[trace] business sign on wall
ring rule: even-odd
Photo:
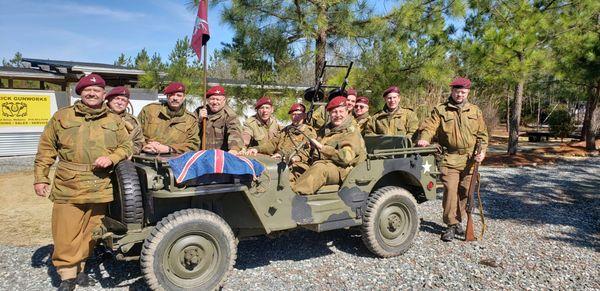
[[[54,92],[48,91],[7,90],[0,90],[0,132],[29,131],[41,131],[56,110],[56,97]]]

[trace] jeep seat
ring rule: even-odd
[[[368,135],[364,137],[366,149],[368,154],[373,154],[375,150],[382,150],[395,149],[408,148],[412,147],[412,141],[408,137],[404,136],[399,136],[377,135]]]

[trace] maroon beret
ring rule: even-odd
[[[288,114],[290,114],[295,111],[299,110],[303,112],[303,113],[306,112],[306,108],[303,104],[299,103],[295,103],[293,104],[292,104],[288,112]]]
[[[104,88],[106,84],[104,79],[99,75],[93,73],[88,75],[81,78],[77,84],[75,90],[78,95],[80,95],[82,90],[87,87],[90,86],[98,86]]]
[[[257,109],[261,107],[263,105],[267,104],[273,106],[271,99],[267,96],[264,96],[259,99],[258,100],[255,106],[255,109]]]
[[[385,90],[383,94],[383,97],[385,97],[390,93],[400,93],[399,88],[396,86],[391,86]]]
[[[130,97],[130,93],[128,89],[126,87],[122,86],[119,86],[115,87],[111,90],[109,92],[105,97],[107,99],[118,96],[124,96],[128,98]]]
[[[166,95],[170,95],[179,92],[185,93],[186,87],[185,89],[185,85],[179,82],[171,82],[163,91],[163,93]]]
[[[213,95],[221,95],[225,96],[226,94],[225,90],[222,86],[218,85],[212,87],[206,92],[206,96],[207,98]]]
[[[357,92],[354,88],[350,88],[348,89],[347,90],[347,95],[352,95],[357,96]]]
[[[338,107],[343,106],[345,107],[346,105],[347,98],[343,96],[337,96],[330,100],[326,107],[326,111],[330,111]]]
[[[460,77],[456,77],[450,84],[450,86],[454,88],[463,88],[470,89],[471,85],[471,81],[469,79]]]
[[[356,103],[356,104],[360,103],[364,104],[369,105],[369,99],[367,97],[361,96],[357,98]]]

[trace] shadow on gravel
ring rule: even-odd
[[[428,221],[421,218],[420,225],[420,231],[428,232],[434,234],[441,234],[445,231],[445,226],[444,226],[432,221]]]
[[[99,282],[97,284],[104,288],[119,288],[128,287],[129,290],[149,290],[144,280],[143,280],[138,261],[125,262],[117,261],[109,257],[103,256],[102,252],[95,252],[94,256],[89,258],[86,263],[86,272]],[[60,285],[60,278],[55,268],[52,263],[52,259],[53,245],[48,245],[38,248],[31,257],[31,266],[35,268],[47,268],[48,275],[51,279],[52,286],[57,287]]]
[[[493,219],[515,220],[527,225],[551,224],[558,226],[565,226],[564,230],[548,232],[545,239],[565,242],[575,246],[600,250],[600,241],[596,238],[600,232],[600,194],[600,167],[596,159],[588,160],[562,162],[553,168],[533,168],[527,167],[497,172],[492,176],[482,175],[482,196],[486,216]]]
[[[60,278],[55,268],[52,263],[52,258],[51,260],[53,249],[53,245],[47,245],[39,248],[34,252],[31,258],[31,266],[35,268],[47,268],[47,275],[51,278],[51,282],[54,287],[58,287],[60,284]]]
[[[283,233],[280,237],[270,238],[264,236],[246,240],[240,241],[238,245],[238,254],[235,268],[241,270],[250,269],[268,265],[273,261],[299,261],[333,254],[332,248],[357,256],[364,257],[374,257],[363,245],[359,232],[355,230],[336,230],[320,233],[302,229]]]

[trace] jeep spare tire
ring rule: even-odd
[[[114,200],[110,203],[109,210],[109,216],[114,219],[124,224],[141,224],[143,220],[143,208],[142,193],[139,180],[135,166],[133,162],[129,160],[124,160],[117,164],[114,169],[113,185],[114,193]]]

